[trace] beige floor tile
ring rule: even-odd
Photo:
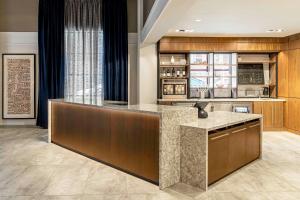
[[[43,166],[29,166],[28,168],[5,184],[1,189],[0,187],[0,192],[1,196],[10,195],[36,195],[41,193],[48,186],[50,179],[51,174],[52,176],[53,170],[51,167]]]
[[[103,194],[101,195],[107,194],[114,195],[127,194],[127,174],[126,174],[115,169],[108,167],[104,167],[102,166],[97,168],[89,177],[86,183],[86,188],[85,186],[84,194]]]
[[[296,200],[300,199],[300,136],[285,132],[269,132],[263,134],[263,155],[261,160],[257,160],[210,186],[207,193],[180,183],[164,190],[159,190],[157,186],[85,157],[53,144],[47,144],[47,130],[32,128],[0,128],[0,200],[57,200],[133,200],[223,200],[238,200]]]
[[[128,175],[126,176],[127,180],[127,190],[129,194],[154,194],[159,192],[159,187],[155,185],[130,175]]]
[[[64,166],[52,167],[54,168],[54,172],[52,177],[50,178],[48,187],[45,189],[44,194],[47,195],[79,195],[83,193],[89,174],[93,171],[93,166],[89,165],[85,166],[79,165],[73,165],[75,166],[69,165],[71,166]]]

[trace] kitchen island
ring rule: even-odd
[[[210,156],[209,150],[210,142],[208,138],[216,132],[221,135],[220,129],[225,130],[237,129],[244,125],[248,122],[253,123],[261,119],[261,115],[241,114],[226,112],[218,113],[220,112],[209,113],[208,119],[198,119],[197,114],[197,109],[192,107],[176,106],[169,106],[150,104],[118,106],[114,105],[88,105],[70,102],[62,100],[51,100],[49,103],[49,141],[66,148],[126,172],[158,185],[162,189],[183,181],[188,184],[206,190],[208,183]],[[261,151],[261,148],[255,146],[255,151]],[[260,135],[261,129],[255,134]],[[259,144],[261,139],[259,136]]]

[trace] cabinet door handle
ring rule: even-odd
[[[235,133],[243,131],[247,129],[248,128],[244,128],[237,130],[231,132],[234,133]]]
[[[225,134],[218,136],[210,138],[210,140],[214,140],[222,138],[229,135],[227,132],[226,134]]]
[[[257,124],[249,126],[251,128],[255,127],[260,125],[261,124]]]

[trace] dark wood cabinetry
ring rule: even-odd
[[[229,132],[229,171],[233,171],[239,168],[245,164],[246,154],[246,136],[247,132],[246,131],[247,129],[245,125],[244,126],[240,126],[236,128],[230,129]]]
[[[228,163],[229,157],[229,133],[226,131],[222,131],[224,132],[220,132],[209,135],[208,148],[209,156],[208,163],[208,167],[209,171],[208,176],[209,183],[210,183],[214,182],[222,177],[229,172],[229,167]]]
[[[51,130],[52,142],[97,160],[105,163],[129,173],[145,179],[156,184],[159,182],[159,143],[160,119],[159,115],[153,114],[125,111],[92,106],[67,103],[63,103],[53,102],[51,112]]]
[[[254,123],[250,123],[247,125],[246,142],[246,161],[247,163],[252,161],[258,158],[260,154],[260,123],[258,122],[252,122]]]
[[[212,132],[209,134],[208,141],[208,184],[211,184],[248,163],[258,158],[260,154],[260,123],[257,119],[256,121],[248,123],[224,130]]]

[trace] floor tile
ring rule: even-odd
[[[88,158],[53,144],[47,143],[47,130],[35,128],[0,128],[0,200],[123,200],[223,200],[274,200],[300,200],[300,136],[286,132],[267,132],[263,134],[263,152],[262,159],[253,162],[210,186],[207,192],[182,184],[177,184],[161,191],[157,186]]]

